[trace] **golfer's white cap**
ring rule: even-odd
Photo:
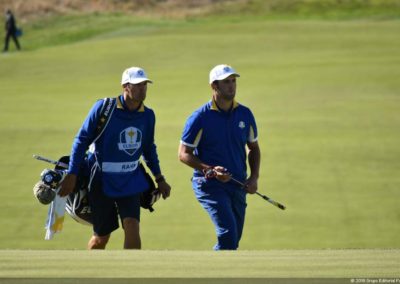
[[[236,75],[234,76],[239,77],[241,76],[230,66],[225,64],[215,66],[210,72],[209,77],[209,82],[211,85],[214,81],[219,80],[223,80],[232,75]]]
[[[123,72],[122,76],[121,85],[123,85],[127,83],[136,84],[146,81],[150,83],[154,83],[149,79],[148,79],[146,74],[144,70],[142,68],[138,67],[130,67]]]

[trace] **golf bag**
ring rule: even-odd
[[[84,171],[81,171],[77,178],[77,182],[74,191],[68,195],[66,205],[66,211],[73,219],[79,223],[86,225],[92,225],[91,209],[89,204],[88,195],[88,190],[89,178]],[[69,163],[69,156],[64,156],[59,159],[59,161],[68,165]],[[55,168],[56,171],[62,169],[58,164]]]
[[[89,186],[89,176],[85,174],[85,171],[81,171],[77,179],[77,183],[74,191],[68,196],[66,204],[66,210],[69,215],[76,221],[82,224],[88,225],[92,225],[91,209],[88,197]],[[144,171],[146,178],[149,184],[149,189],[145,191],[141,194],[140,202],[141,208],[147,209],[151,212],[155,211],[154,210],[153,205],[160,198],[161,194],[156,187],[154,182],[150,175],[147,172],[142,164],[140,164],[140,170]],[[68,164],[69,162],[69,156],[64,156],[58,161]],[[55,170],[59,170],[59,166],[55,166]]]

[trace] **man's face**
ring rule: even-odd
[[[141,102],[145,100],[147,91],[147,81],[142,82],[137,84],[134,84],[128,83],[125,88],[126,92],[125,92],[128,98],[133,100],[136,101]]]
[[[226,79],[215,82],[213,85],[214,90],[216,90],[217,95],[224,99],[229,100],[233,100],[235,96],[236,92],[236,76],[232,75],[226,78]]]

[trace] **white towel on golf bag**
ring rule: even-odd
[[[52,239],[54,234],[62,231],[64,219],[66,203],[67,201],[67,197],[60,197],[57,193],[56,196],[54,200],[50,204],[45,227],[46,231],[45,240],[50,240]]]

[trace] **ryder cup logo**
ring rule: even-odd
[[[142,134],[140,130],[134,127],[130,127],[123,130],[120,134],[120,143],[118,143],[118,148],[126,153],[132,157],[141,146]]]

